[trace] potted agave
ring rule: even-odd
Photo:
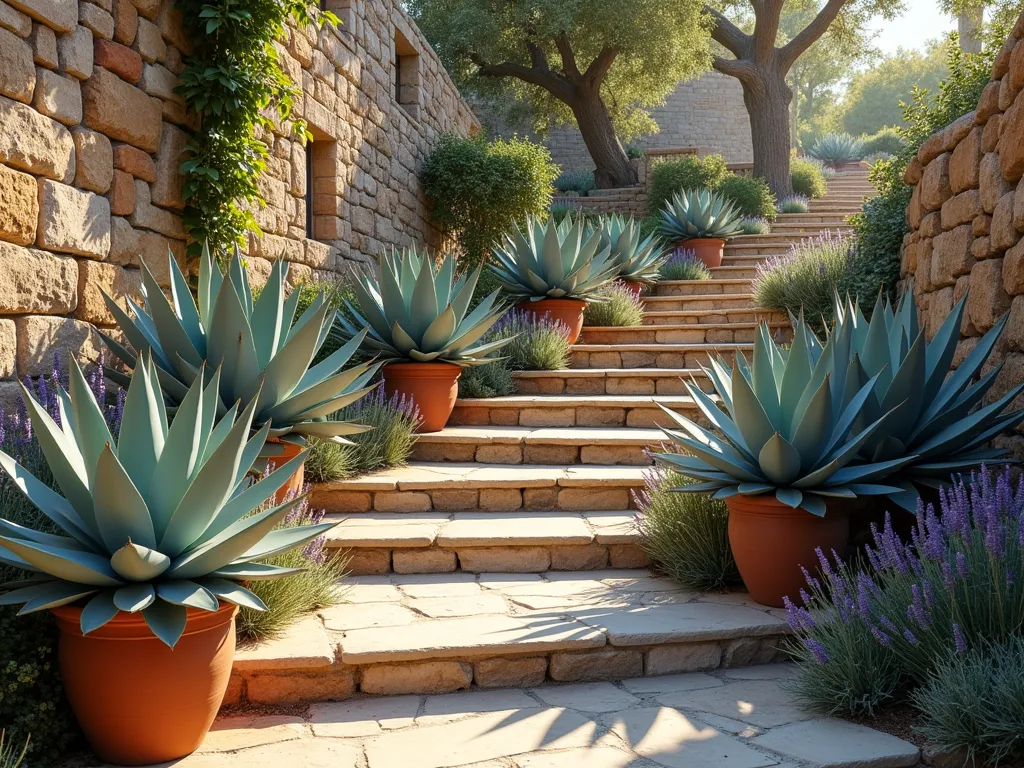
[[[815,549],[843,551],[849,534],[849,516],[859,497],[895,493],[900,489],[879,481],[914,459],[913,455],[866,463],[857,459],[860,451],[873,436],[881,434],[894,414],[891,410],[868,424],[863,422],[864,408],[880,378],[862,379],[856,359],[850,359],[852,329],[847,325],[833,330],[824,348],[801,318],[796,321],[791,349],[785,351],[772,341],[767,325],[762,324],[755,341],[751,365],[738,352],[734,368],[714,359],[707,371],[724,410],[696,385],[687,384],[688,393],[714,430],[710,431],[665,408],[682,430],[665,431],[684,453],[661,453],[655,460],[699,482],[676,489],[685,492],[711,492],[729,506],[729,540],[737,566],[751,597],[760,603],[781,608],[784,596],[796,596],[805,582],[801,567],[811,568],[817,561]]]
[[[618,267],[617,282],[638,297],[645,286],[657,283],[660,268],[668,258],[669,252],[662,247],[653,234],[645,238],[641,237],[639,224],[631,217],[627,218],[617,214],[602,217],[602,235],[601,248],[608,246],[610,250],[610,258]]]
[[[661,231],[664,238],[670,242],[682,245],[694,251],[697,258],[710,268],[718,267],[722,263],[725,241],[742,233],[742,213],[721,194],[705,189],[678,192],[661,212]]]
[[[219,370],[217,412],[222,415],[233,402],[256,403],[253,420],[255,429],[271,424],[268,443],[257,458],[272,469],[299,455],[310,436],[348,444],[344,436],[366,431],[367,427],[326,418],[371,390],[367,385],[379,366],[366,363],[342,370],[359,346],[361,336],[314,364],[336,314],[322,293],[297,317],[298,290],[286,296],[287,261],[275,261],[268,280],[255,301],[237,248],[224,276],[204,247],[199,266],[197,303],[176,261],[168,255],[172,298],[167,298],[146,266],[142,265],[144,308],[129,300],[132,317],[105,293],[104,300],[134,352],[102,332],[104,343],[130,370],[135,368],[138,353],[151,352],[166,403],[177,408],[201,370],[208,384]],[[300,492],[303,486],[302,463],[277,498]],[[128,385],[126,375],[109,367],[106,376],[122,386]]]
[[[450,254],[444,255],[435,273],[431,258],[412,247],[380,256],[376,274],[363,273],[351,283],[359,307],[346,301],[349,317],[340,312],[333,331],[349,344],[360,342],[365,349],[378,354],[386,363],[383,372],[387,396],[397,393],[410,397],[419,409],[422,418],[418,432],[435,432],[443,429],[454,407],[462,368],[492,362],[490,355],[512,339],[481,343],[481,338],[505,312],[497,302],[498,290],[469,310],[481,269],[455,277],[455,257]]]
[[[42,532],[0,519],[0,562],[26,571],[26,579],[0,585],[0,605],[23,605],[19,613],[52,610],[60,631],[58,657],[67,697],[92,748],[101,759],[120,765],[144,765],[180,758],[196,750],[212,724],[228,684],[234,650],[236,605],[266,611],[264,603],[244,586],[249,580],[285,577],[298,570],[260,563],[266,557],[302,545],[330,528],[330,524],[273,530],[302,497],[251,515],[252,511],[277,492],[303,458],[298,456],[258,482],[250,483],[245,476],[272,429],[268,422],[250,436],[258,401],[255,396],[239,415],[237,403],[217,419],[221,372],[214,372],[208,385],[197,375],[182,396],[170,427],[162,403],[154,356],[147,352],[135,367],[128,386],[120,429],[115,440],[77,364],[72,366],[68,393],[57,383],[62,425],[58,425],[26,389],[23,395],[38,441],[60,494],[0,451],[0,465],[16,486],[61,533]]]
[[[595,298],[595,294],[618,275],[619,266],[611,257],[609,244],[602,244],[603,231],[600,227],[590,231],[582,217],[575,219],[569,214],[558,224],[552,216],[545,222],[532,216],[526,221],[526,232],[516,223],[502,246],[495,248],[492,269],[505,291],[517,299],[517,308],[532,316],[562,323],[569,328],[569,344],[575,343],[581,332],[586,302]]]

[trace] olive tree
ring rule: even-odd
[[[660,104],[681,80],[691,78],[710,67],[709,38],[711,18],[703,12],[700,0],[408,0],[409,11],[460,86],[500,106],[525,107],[539,130],[554,124],[576,124],[594,163],[596,186],[603,188],[632,185],[638,180],[624,149],[621,141],[658,130],[648,110]]]

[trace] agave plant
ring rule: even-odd
[[[665,206],[661,214],[661,230],[663,237],[672,242],[691,239],[706,238],[727,239],[742,233],[742,214],[734,204],[723,196],[707,189],[679,191]]]
[[[361,339],[364,348],[380,354],[384,360],[407,359],[417,362],[445,362],[464,367],[492,362],[490,354],[510,341],[506,339],[488,343],[477,343],[502,316],[505,308],[497,303],[498,289],[469,311],[481,268],[455,279],[455,256],[446,254],[435,272],[430,258],[412,247],[380,257],[376,275],[364,273],[351,283],[358,302],[358,308],[346,300],[348,315],[339,312],[332,332],[345,342]]]
[[[616,213],[602,218],[601,227],[602,235],[601,248],[609,247],[611,260],[617,264],[619,270],[618,277],[623,280],[648,284],[656,282],[659,276],[659,269],[666,260],[669,254],[656,239],[653,234],[641,239],[640,226],[632,217],[626,218]]]
[[[808,152],[810,156],[832,167],[859,160],[864,156],[864,142],[846,133],[829,133],[819,138]]]
[[[724,407],[724,411],[695,384],[686,384],[689,395],[714,429],[714,433],[665,408],[683,431],[665,431],[687,455],[668,453],[655,455],[657,461],[700,482],[677,489],[686,492],[714,491],[714,498],[772,493],[779,502],[820,516],[825,514],[827,499],[898,493],[900,489],[878,481],[913,459],[909,456],[870,463],[854,463],[863,445],[883,428],[892,414],[887,412],[864,427],[856,426],[879,377],[864,380],[858,359],[850,357],[852,329],[847,325],[836,329],[823,347],[801,317],[795,324],[792,346],[788,351],[773,343],[767,325],[762,324],[754,345],[752,365],[738,352],[734,368],[714,359],[706,370]]]
[[[905,491],[891,498],[909,511],[915,511],[918,494],[916,484],[935,487],[947,484],[952,473],[967,473],[987,462],[1005,459],[1006,451],[988,447],[991,438],[1024,422],[1024,410],[1004,412],[1011,402],[1024,390],[1024,383],[1019,383],[991,403],[979,408],[1002,368],[1001,363],[985,374],[980,373],[1008,319],[1006,314],[979,341],[956,370],[949,369],[956,351],[967,296],[958,302],[929,343],[919,326],[913,293],[909,290],[896,308],[880,295],[868,323],[856,304],[835,298],[836,331],[849,335],[864,377],[872,377],[875,384],[865,403],[862,421],[869,422],[884,412],[892,412],[884,431],[871,435],[860,448],[865,460],[882,461],[909,454],[917,457],[889,479]]]
[[[610,245],[602,243],[603,230],[587,228],[584,218],[569,214],[558,224],[552,216],[545,222],[533,217],[527,219],[525,231],[516,222],[511,233],[506,235],[504,244],[495,249],[491,268],[507,293],[521,300],[539,301],[546,298],[592,300],[600,288],[618,276],[619,265],[611,256]]]
[[[329,421],[326,417],[363,396],[378,365],[366,363],[342,370],[362,342],[362,333],[318,363],[311,365],[326,339],[336,314],[321,293],[297,319],[298,290],[285,297],[288,262],[277,260],[258,299],[254,301],[237,248],[225,278],[205,247],[199,265],[198,304],[175,260],[169,255],[172,300],[166,297],[146,265],[142,264],[143,294],[147,310],[128,299],[133,318],[105,293],[103,298],[135,353],[106,334],[101,334],[107,347],[130,369],[135,369],[139,352],[151,353],[166,401],[173,409],[183,401],[193,381],[203,372],[208,384],[219,370],[219,415],[235,402],[256,402],[253,423],[257,428],[272,422],[269,436],[304,445],[309,435],[347,443],[343,436],[364,431],[365,427],[340,421]],[[108,367],[107,377],[126,387],[129,377]]]
[[[0,562],[30,572],[27,579],[0,585],[0,605],[24,604],[19,613],[31,613],[85,600],[80,623],[84,635],[100,628],[120,612],[140,613],[158,639],[173,648],[185,628],[187,607],[214,612],[222,601],[264,611],[267,607],[240,582],[286,576],[297,571],[258,562],[309,541],[330,528],[330,524],[272,530],[302,498],[253,514],[249,514],[282,487],[304,457],[300,455],[257,482],[249,483],[245,477],[271,430],[269,422],[249,437],[259,397],[254,397],[240,415],[237,402],[217,421],[216,414],[221,372],[214,372],[209,385],[196,375],[168,427],[152,353],[147,353],[135,368],[128,387],[119,435],[115,441],[77,363],[72,365],[68,392],[58,384],[59,425],[24,387],[23,398],[50,471],[63,496],[34,477],[6,453],[0,452],[0,465],[16,486],[64,535],[45,533],[0,519]]]

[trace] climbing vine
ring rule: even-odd
[[[179,89],[188,108],[200,118],[202,128],[187,142],[188,158],[180,167],[185,177],[183,196],[186,204],[183,221],[190,240],[189,255],[197,255],[204,241],[219,252],[244,243],[246,232],[260,232],[252,209],[264,204],[256,182],[265,168],[268,149],[259,136],[269,134],[277,120],[286,125],[303,141],[310,138],[305,122],[291,117],[292,104],[300,91],[283,70],[274,42],[285,38],[289,19],[301,29],[310,24],[339,23],[335,14],[320,10],[317,0],[176,0],[194,47],[186,59]]]

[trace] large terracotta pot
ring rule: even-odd
[[[266,465],[268,474],[297,456],[303,450],[300,445],[270,437],[267,442],[283,448],[283,453],[267,458]],[[301,494],[304,486],[304,461],[274,496],[276,506],[282,504],[287,500]]]
[[[695,256],[709,268],[720,267],[723,259],[725,240],[716,238],[696,238],[683,241],[680,243],[681,247],[694,251]]]
[[[616,285],[628,291],[638,298],[640,297],[644,286],[641,282],[622,279],[616,280]]]
[[[827,554],[834,549],[841,554],[845,549],[849,533],[849,518],[850,502],[839,499],[827,502],[827,514],[820,518],[802,509],[793,509],[781,503],[772,495],[745,496],[737,495],[725,499],[730,512],[728,527],[730,545],[738,568],[751,597],[759,603],[782,608],[785,595],[797,602],[800,589],[807,587],[801,565],[813,573],[818,569],[817,547]]]
[[[408,396],[418,408],[422,421],[417,431],[421,433],[436,432],[443,429],[454,407],[458,393],[458,380],[461,374],[461,367],[448,363],[429,363],[408,362],[387,364],[383,370],[386,394],[390,399],[396,392]]]
[[[173,650],[154,636],[141,614],[120,613],[104,626],[83,637],[80,628],[81,607],[67,606],[53,609],[60,632],[58,655],[66,695],[93,751],[104,761],[127,766],[155,764],[187,756],[198,748],[212,724],[221,705],[229,680],[235,648],[235,616],[238,608],[224,602],[216,613],[189,608],[185,631]]]
[[[575,343],[579,337],[583,326],[583,316],[586,306],[586,302],[578,299],[558,299],[547,298],[536,301],[521,301],[515,306],[519,310],[532,315],[537,319],[543,319],[561,322],[569,328],[568,340],[570,344]]]

